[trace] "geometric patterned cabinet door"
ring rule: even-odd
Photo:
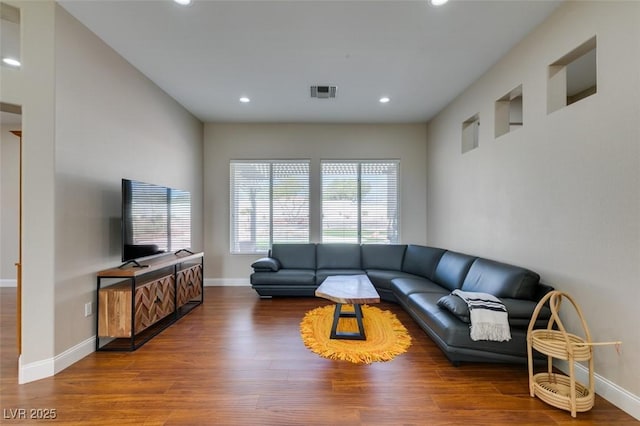
[[[202,265],[198,264],[186,269],[179,271],[177,275],[177,301],[178,307],[181,307],[191,300],[200,299],[202,294]]]
[[[135,287],[135,327],[134,334],[137,334],[173,312],[175,308],[174,302],[175,290],[173,274],[154,280]],[[98,328],[98,336],[119,338],[132,336],[131,327],[131,284],[125,282],[100,289]]]
[[[170,275],[138,287],[135,289],[135,333],[137,334],[173,312],[175,309],[175,295],[174,276]]]

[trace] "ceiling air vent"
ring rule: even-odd
[[[311,86],[311,97],[314,98],[325,99],[332,98],[336,97],[337,86]]]

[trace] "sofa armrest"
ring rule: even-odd
[[[256,272],[276,272],[282,267],[278,259],[270,257],[264,257],[257,260],[250,265]]]
[[[544,284],[539,282],[536,288],[534,295],[534,299],[536,302],[540,300],[549,292],[554,290],[554,287]]]

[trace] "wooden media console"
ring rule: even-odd
[[[126,265],[101,271],[97,275],[96,350],[127,351],[135,350],[203,302],[203,270],[204,254],[180,251],[140,261],[137,265]]]

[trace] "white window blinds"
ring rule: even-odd
[[[266,253],[273,243],[309,243],[309,161],[304,161],[232,161],[230,165],[231,189],[231,253]]]
[[[398,185],[399,161],[322,161],[322,242],[358,243],[398,243]]]

